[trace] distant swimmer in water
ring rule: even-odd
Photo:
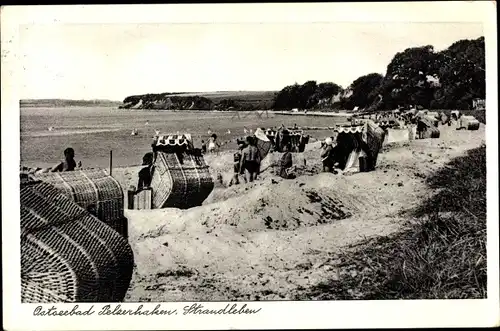
[[[54,129],[52,126],[48,128],[48,131],[53,131]]]
[[[137,129],[133,129],[131,133],[132,136],[137,136],[138,134],[138,130]]]
[[[149,125],[149,121],[147,120],[146,119],[145,125]]]

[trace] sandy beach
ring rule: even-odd
[[[485,125],[477,131],[455,130],[455,126],[440,126],[441,135],[440,139],[428,139],[386,144],[379,158],[376,171],[366,173],[347,173],[340,175],[320,173],[319,142],[310,143],[303,154],[294,154],[294,163],[297,167],[298,179],[284,180],[274,175],[272,165],[280,156],[272,153],[263,161],[263,174],[255,183],[226,187],[231,177],[231,151],[225,151],[218,155],[207,155],[206,160],[215,179],[220,172],[223,178],[202,206],[187,210],[171,209],[139,211],[126,209],[129,225],[129,240],[134,250],[136,266],[131,286],[126,298],[128,302],[141,301],[288,300],[295,298],[298,291],[313,286],[340,271],[331,256],[366,238],[388,235],[400,229],[405,216],[403,212],[416,206],[433,192],[425,184],[425,177],[443,166],[448,161],[485,142]],[[125,189],[135,184],[140,167],[114,168],[113,175]]]

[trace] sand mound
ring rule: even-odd
[[[230,188],[245,190],[244,194],[222,201],[186,210],[168,209],[141,211],[127,209],[126,214],[129,220],[129,234],[136,258],[138,274],[142,276],[153,275],[157,273],[176,272],[187,265],[198,268],[232,269],[237,265],[262,265],[264,258],[260,255],[268,255],[269,251],[261,253],[262,245],[269,245],[268,236],[281,236],[277,233],[333,224],[343,220],[347,221],[355,213],[359,213],[363,208],[363,200],[337,190],[334,183],[340,179],[333,174],[320,174],[320,175],[301,178],[295,180],[267,181],[256,182],[246,187]],[[288,247],[276,250],[288,250]]]
[[[313,226],[347,218],[360,209],[362,202],[354,196],[335,190],[335,183],[338,179],[334,174],[321,174],[313,177],[306,177],[293,180],[272,179],[259,181],[246,185],[241,185],[229,188],[223,192],[219,198],[228,198],[221,201],[183,211],[176,209],[168,209],[144,211],[128,211],[128,215],[131,220],[130,236],[138,239],[150,237],[155,237],[168,233],[197,229],[209,231],[224,225],[233,227],[242,232],[274,230],[291,230],[301,227]]]

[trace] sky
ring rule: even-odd
[[[296,82],[301,84],[309,80],[315,80],[319,83],[329,81],[346,87],[360,76],[374,72],[385,74],[386,68],[395,54],[410,47],[433,45],[437,51],[446,48],[459,39],[473,39],[483,36],[482,24],[470,23],[312,23],[162,24],[113,24],[43,24],[21,25],[19,32],[20,62],[22,66],[20,93],[22,99],[50,98],[123,100],[126,96],[148,93],[226,91],[249,90],[256,91],[279,90]]]

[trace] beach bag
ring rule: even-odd
[[[103,222],[107,224],[126,237],[128,228],[127,224],[127,220],[124,215],[124,193],[122,188],[116,179],[109,175],[103,170],[79,170],[67,172],[43,173],[32,175],[36,179],[52,185],[62,193]]]
[[[55,187],[42,181],[32,181],[21,184],[20,197],[21,229],[21,303],[115,302],[123,301],[130,283],[134,265],[133,252],[126,239],[103,222],[92,215]]]

